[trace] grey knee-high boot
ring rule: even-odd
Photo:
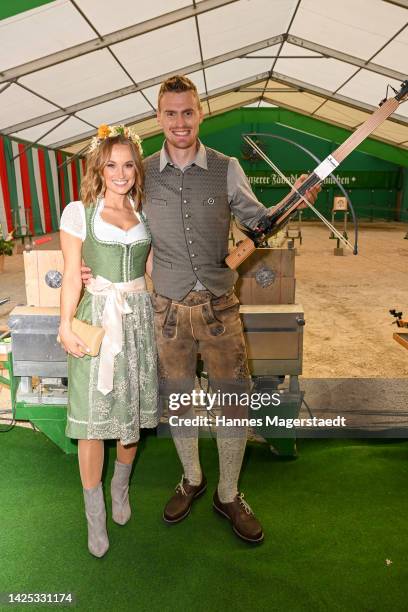
[[[112,517],[115,522],[121,525],[125,525],[129,520],[131,516],[131,510],[129,500],[129,481],[132,468],[132,464],[126,464],[120,463],[116,459],[114,473],[111,483],[112,511]]]
[[[106,513],[101,482],[96,487],[89,489],[83,489],[85,505],[85,510],[88,527],[88,548],[90,553],[97,557],[102,557],[107,551],[109,547],[109,542],[106,527]]]

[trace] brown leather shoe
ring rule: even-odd
[[[184,519],[190,512],[193,501],[205,492],[207,485],[206,477],[203,474],[201,483],[197,486],[189,484],[188,480],[183,476],[181,481],[177,486],[175,490],[176,492],[166,505],[163,514],[163,520],[167,523],[177,523]]]
[[[217,489],[213,498],[213,506],[215,510],[226,518],[231,521],[233,529],[237,536],[248,542],[255,543],[259,543],[263,541],[264,535],[261,525],[254,515],[248,503],[245,501],[242,493],[238,493],[233,502],[227,503],[222,503],[219,498]]]

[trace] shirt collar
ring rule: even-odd
[[[199,140],[199,147],[195,157],[184,169],[194,164],[206,170],[208,169],[207,160],[207,156],[205,146]],[[160,165],[159,169],[161,173],[168,164],[174,166],[176,165],[171,161],[169,156],[165,145],[167,141],[165,141],[161,149],[160,154]]]

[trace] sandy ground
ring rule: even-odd
[[[408,319],[408,298],[407,283],[408,261],[408,240],[403,240],[407,230],[406,224],[384,224],[376,226],[368,225],[360,228],[359,255],[355,256],[349,251],[342,257],[333,256],[334,241],[328,239],[327,229],[322,226],[306,226],[303,231],[304,241],[296,261],[297,294],[296,301],[303,304],[306,321],[304,343],[304,366],[303,373],[305,377],[367,377],[404,378],[408,373],[408,352],[391,338],[397,326],[392,324],[393,319],[389,314],[389,309],[398,308]]]
[[[402,310],[408,319],[407,273],[408,269],[408,240],[403,240],[408,228],[407,224],[368,224],[360,228],[359,255],[355,256],[348,250],[343,257],[333,256],[334,241],[328,239],[328,230],[323,226],[311,223],[303,225],[303,243],[300,248],[297,241],[296,273],[297,285],[296,302],[303,304],[306,322],[304,340],[304,376],[310,378],[368,377],[403,378],[408,375],[408,352],[391,338],[396,328],[388,312],[391,307]],[[8,314],[16,304],[25,304],[23,255],[14,255],[6,259],[5,272],[0,275],[0,297],[10,297],[12,301],[0,307],[0,325],[6,325]],[[38,247],[43,249],[58,248],[58,235],[54,234],[51,242]]]

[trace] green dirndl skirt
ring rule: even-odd
[[[66,435],[71,438],[80,439],[119,439],[123,445],[137,442],[140,436],[140,428],[153,428],[159,423],[159,400],[157,374],[157,357],[153,316],[150,293],[144,292],[124,294],[132,312],[122,316],[123,341],[122,350],[115,358],[114,367],[113,390],[105,396],[97,388],[99,364],[99,356],[93,357],[86,355],[82,359],[68,355],[68,402]],[[107,295],[92,295],[86,291],[76,311],[76,317],[100,326]]]

